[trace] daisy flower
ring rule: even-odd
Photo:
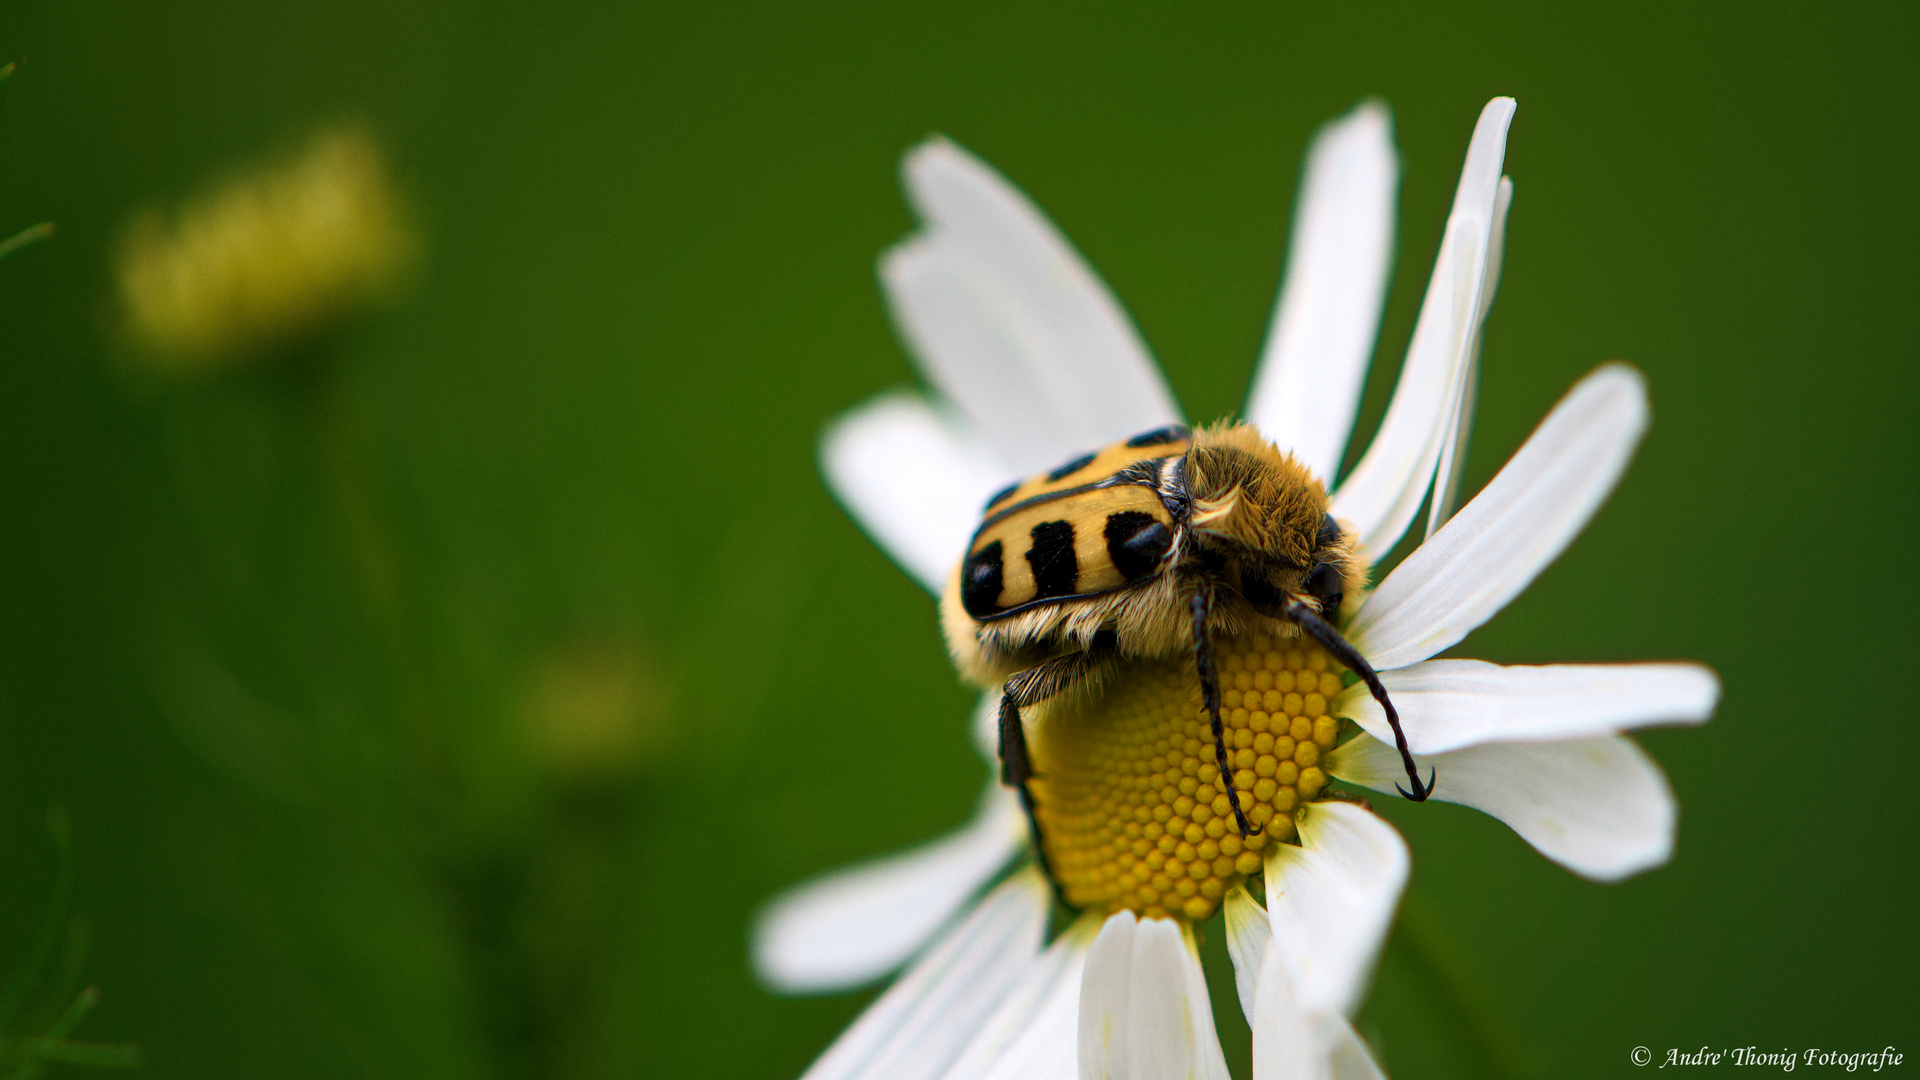
[[[1220,777],[1188,662],[1132,663],[1090,703],[1039,706],[1025,717],[1037,767],[1036,796],[1054,881],[1032,859],[1007,872],[1030,844],[1023,812],[994,770],[972,823],[934,843],[804,884],[771,903],[755,927],[754,960],[764,982],[787,993],[843,989],[906,970],[808,1071],[808,1078],[1227,1077],[1192,929],[1222,906],[1241,1004],[1253,1029],[1256,1078],[1380,1075],[1351,1024],[1409,871],[1407,845],[1385,821],[1329,789],[1330,778],[1389,793],[1404,775],[1383,710],[1310,639],[1256,634],[1216,641],[1234,776]],[[1492,481],[1456,514],[1451,513],[1473,405],[1480,334],[1498,279],[1511,182],[1500,173],[1514,102],[1499,97],[1481,113],[1393,399],[1368,450],[1336,486],[1386,293],[1398,168],[1385,109],[1367,103],[1323,129],[1309,150],[1284,281],[1244,415],[1330,487],[1332,514],[1374,559],[1391,551],[1427,504],[1426,540],[1344,614],[1345,633],[1390,689],[1416,762],[1440,778],[1434,796],[1495,815],[1548,857],[1592,880],[1613,881],[1665,862],[1673,844],[1675,801],[1658,766],[1621,732],[1655,724],[1703,723],[1718,700],[1716,677],[1692,664],[1505,666],[1436,657],[1495,614],[1564,549],[1613,489],[1648,421],[1643,379],[1626,365],[1604,365],[1575,386]],[[953,143],[934,138],[907,155],[905,185],[924,227],[884,257],[880,273],[900,329],[935,392],[886,394],[836,422],[823,441],[823,466],[837,496],[894,559],[936,596],[962,554],[990,492],[1086,450],[1183,419],[1155,363],[1112,294],[1046,217],[1003,177]],[[1048,942],[1047,923],[1055,888],[1083,913]],[[974,723],[989,763],[998,694],[987,694]],[[1263,830],[1245,839],[1230,825],[1229,789]]]

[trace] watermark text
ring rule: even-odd
[[[1771,1067],[1784,1072],[1792,1072],[1796,1069],[1827,1068],[1850,1072],[1862,1071],[1881,1072],[1885,1067],[1901,1065],[1904,1054],[1893,1047],[1864,1052],[1816,1048],[1772,1050],[1751,1046],[1726,1049],[1703,1045],[1697,1048],[1670,1048],[1657,1052],[1645,1046],[1634,1047],[1630,1054],[1631,1062],[1639,1067],[1658,1063],[1658,1068],[1697,1066]]]

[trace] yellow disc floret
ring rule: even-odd
[[[1077,907],[1200,920],[1212,914],[1227,891],[1261,868],[1266,849],[1295,837],[1294,811],[1324,794],[1329,780],[1319,763],[1333,747],[1341,726],[1327,708],[1343,687],[1342,668],[1312,641],[1251,635],[1215,641],[1230,777],[1221,782],[1212,732],[1191,659],[1126,665],[1098,694],[1047,703],[1034,719],[1032,744],[1037,774],[1031,787],[1051,869],[1066,900]],[[1242,839],[1229,802],[1229,784],[1249,820],[1262,831]]]
[[[174,374],[213,370],[311,337],[347,316],[392,297],[416,255],[417,240],[380,145],[366,132],[349,126],[321,133],[300,154],[284,162],[243,172],[170,214],[147,210],[130,225],[115,262],[126,329],[148,358]]]

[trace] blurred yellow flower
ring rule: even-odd
[[[418,247],[380,145],[364,129],[345,127],[320,132],[295,157],[241,173],[187,202],[171,215],[151,208],[135,216],[114,260],[117,291],[127,332],[160,366],[177,371],[212,370],[309,337],[355,312],[390,297],[403,280]]]
[[[654,757],[672,740],[671,724],[658,681],[646,656],[634,643],[619,639],[592,638],[572,641],[550,651],[536,666],[528,690],[525,712],[528,730],[537,757],[556,778],[577,784],[624,778]]]

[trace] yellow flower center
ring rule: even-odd
[[[1242,839],[1218,770],[1214,741],[1191,659],[1127,665],[1099,694],[1049,703],[1036,716],[1032,744],[1037,775],[1031,784],[1049,863],[1066,900],[1077,907],[1201,921],[1212,914],[1227,891],[1261,869],[1263,850],[1296,836],[1293,814],[1302,804],[1323,796],[1328,779],[1319,762],[1333,747],[1341,725],[1327,705],[1343,689],[1342,668],[1313,642],[1255,635],[1215,641],[1231,785],[1249,820],[1263,831]]]
[[[240,175],[169,215],[146,211],[129,228],[116,259],[119,290],[129,331],[162,367],[177,373],[215,369],[247,355],[296,343],[344,317],[390,296],[403,281],[417,243],[380,147],[366,132],[345,128],[319,134],[299,157]]]

